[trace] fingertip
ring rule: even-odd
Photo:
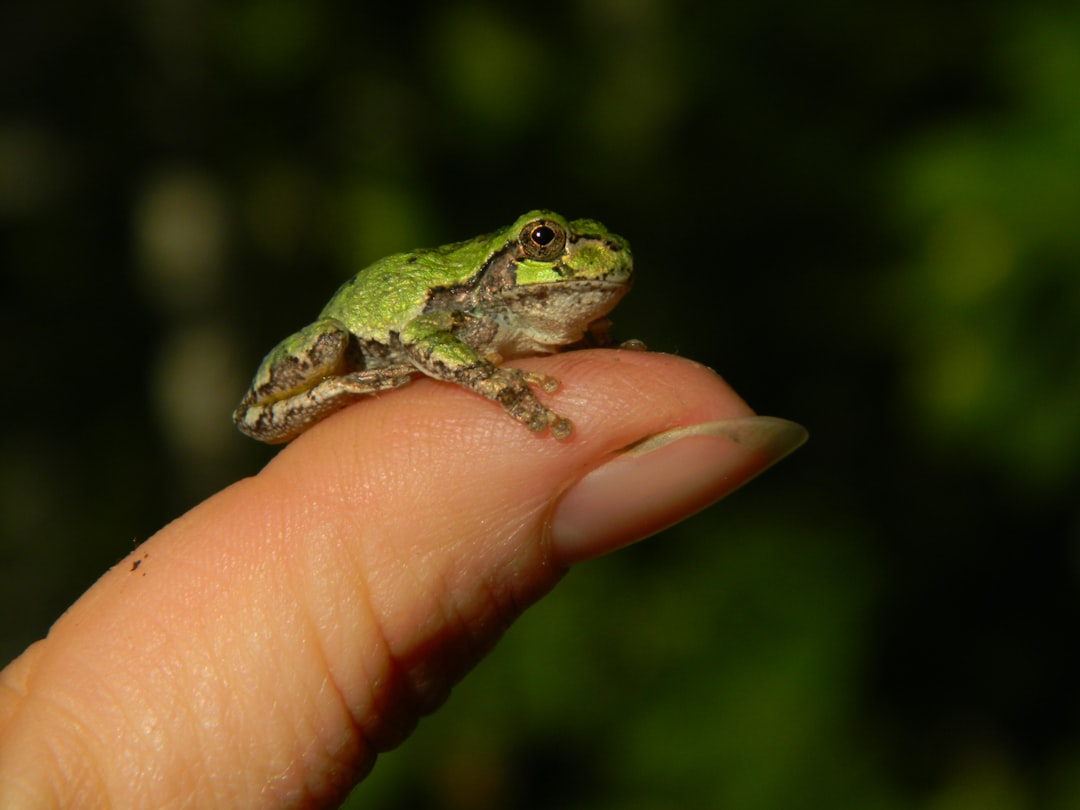
[[[601,555],[643,539],[721,499],[799,447],[808,438],[805,429],[795,423],[774,417],[751,416],[722,420],[676,428],[646,438],[625,449],[581,479],[562,496],[552,516],[551,527],[552,550],[559,564],[569,565]]]

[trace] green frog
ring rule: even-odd
[[[271,444],[286,443],[323,418],[362,397],[404,385],[419,374],[459,385],[500,405],[507,414],[538,435],[546,431],[559,440],[571,436],[572,423],[543,405],[531,388],[554,393],[559,382],[551,376],[500,365],[503,361],[581,346],[608,344],[606,316],[632,286],[632,256],[627,242],[592,219],[567,220],[554,212],[534,209],[504,229],[463,242],[389,256],[365,268],[339,287],[315,322],[283,340],[265,358],[232,418],[244,434]],[[641,348],[635,340],[627,348]]]

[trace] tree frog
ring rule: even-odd
[[[459,385],[500,405],[508,415],[538,435],[546,430],[557,439],[567,439],[573,430],[570,421],[543,406],[530,386],[553,393],[559,382],[550,376],[499,365],[505,360],[552,353],[577,345],[607,345],[606,317],[632,285],[632,256],[627,242],[593,219],[567,220],[552,211],[533,210],[505,229],[462,242],[389,256],[365,268],[339,287],[316,321],[282,341],[266,356],[232,418],[244,434],[271,444],[287,442],[324,417],[366,395],[402,386],[419,373]]]

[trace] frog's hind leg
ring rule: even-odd
[[[280,444],[291,440],[315,423],[367,395],[401,386],[410,381],[417,370],[409,365],[375,370],[352,372],[324,379],[309,389],[285,399],[249,408],[243,416],[237,418],[237,424],[241,431],[270,444]]]
[[[269,353],[260,366],[251,386],[233,415],[234,421],[241,432],[267,443],[282,443],[290,440],[315,422],[346,405],[358,396],[404,384],[415,370],[409,366],[357,371],[363,361],[352,344],[352,336],[339,322],[324,318],[283,341]]]
[[[316,322],[284,340],[268,353],[260,365],[238,411],[246,407],[282,400],[311,387],[313,382],[330,375],[339,374],[345,365],[350,338],[350,333],[335,321],[326,320]]]

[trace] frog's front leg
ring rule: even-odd
[[[333,319],[323,319],[285,339],[268,354],[257,371],[251,386],[232,416],[237,426],[244,434],[271,444],[287,442],[318,421],[363,395],[405,384],[416,370],[411,367],[399,366],[367,370],[356,369],[357,360],[350,356],[351,335],[343,325]]]
[[[402,349],[419,370],[432,377],[455,383],[501,405],[506,413],[538,434],[548,428],[556,439],[567,439],[573,430],[571,422],[545,407],[531,390],[530,385],[541,387],[548,393],[558,388],[558,380],[543,374],[498,366],[489,358],[498,356],[493,352],[484,355],[473,346],[491,345],[498,328],[494,322],[457,311],[429,312],[409,322],[399,334]]]

